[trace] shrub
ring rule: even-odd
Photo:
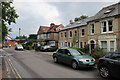
[[[41,46],[36,46],[35,49],[35,51],[40,51]]]

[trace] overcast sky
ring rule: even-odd
[[[17,13],[18,13],[19,17],[16,21],[16,24],[12,24],[12,25],[8,27],[12,27],[12,32],[10,34],[11,37],[14,38],[17,36],[18,36],[18,29],[21,28],[21,35],[26,35],[28,36],[30,34],[36,34],[40,26],[40,25],[45,26],[49,26],[50,23],[54,23],[58,25],[59,24],[63,24],[64,26],[68,24],[70,19],[74,20],[75,17],[78,17],[82,15],[93,16],[100,10],[104,7],[105,7],[118,2],[120,0],[107,0],[104,2],[103,2],[100,0],[99,2],[95,0],[91,0],[91,2],[88,0],[84,0],[84,2],[83,2],[80,0],[65,0],[67,1],[61,0],[56,0],[58,1],[53,0],[49,0],[49,2],[46,0],[31,0],[27,1],[21,0],[14,0],[13,6],[14,6]]]

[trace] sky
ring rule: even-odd
[[[93,16],[104,7],[114,4],[120,1],[120,0],[88,0],[84,0],[84,3],[83,0],[25,0],[14,0],[13,5],[14,6],[16,11],[20,18],[16,19],[16,24],[13,24],[7,27],[12,28],[12,31],[9,36],[13,38],[14,38],[19,35],[19,28],[21,28],[21,32],[20,35],[24,35],[28,36],[30,34],[37,34],[37,32],[40,26],[49,26],[51,22],[52,23],[55,23],[56,25],[63,24],[65,27],[68,23],[69,25],[69,20],[71,20],[71,18],[74,22],[74,18],[79,17],[82,15],[86,15],[90,17]]]

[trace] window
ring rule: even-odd
[[[50,32],[48,35],[48,38],[50,38]]]
[[[67,35],[66,37],[66,32],[64,32],[64,36],[66,39]]]
[[[91,35],[95,34],[94,33],[94,24],[91,24]]]
[[[120,53],[113,53],[112,58],[111,56],[112,59],[120,61]]]
[[[63,33],[61,31],[61,39],[63,37]]]
[[[114,41],[110,41],[110,51],[113,52],[114,52],[114,49],[115,45],[114,47],[115,43]]]
[[[108,31],[113,31],[113,20],[109,20],[108,23]]]
[[[71,53],[66,49],[63,49],[63,53],[67,55]]]
[[[112,54],[113,53],[109,53],[105,55],[105,58],[110,58]]]
[[[84,46],[86,46],[86,42],[84,42]]]
[[[60,49],[56,52],[61,53],[63,53],[63,51],[64,50]]]
[[[84,29],[81,29],[81,36],[84,36]]]
[[[82,42],[80,42],[80,48],[82,48]]]
[[[75,29],[74,34],[76,37],[77,35],[77,31]]]
[[[43,39],[46,39],[46,34],[41,34],[41,38]]]
[[[70,47],[70,42],[68,42],[68,47]]]
[[[72,31],[70,31],[70,37],[72,37]]]
[[[101,23],[101,33],[106,33],[113,32],[113,20],[108,20],[110,21],[105,21]]]
[[[106,32],[107,30],[106,26],[106,22],[102,22],[102,28],[101,26],[102,30],[101,28],[102,33]]]
[[[103,50],[104,51],[108,52],[107,51],[107,41],[101,41],[101,47]]]

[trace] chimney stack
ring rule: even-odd
[[[70,24],[74,23],[72,22],[74,21],[70,20]]]
[[[51,27],[55,25],[54,23],[51,23],[50,26]]]

